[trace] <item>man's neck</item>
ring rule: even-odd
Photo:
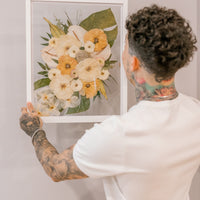
[[[133,74],[132,75],[132,79],[134,79],[135,85],[135,90],[137,103],[138,102],[142,100],[155,101],[159,101],[170,100],[175,99],[178,95],[178,93],[175,87],[174,81],[173,79],[169,81],[162,81],[161,83],[155,84],[146,83],[148,82],[144,79],[136,80]]]

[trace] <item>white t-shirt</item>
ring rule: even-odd
[[[141,101],[130,109],[129,112],[122,116],[113,116],[99,124],[95,124],[94,127],[87,131],[75,146],[73,153],[74,159],[78,167],[87,175],[92,178],[103,178],[104,187],[107,200],[189,200],[189,191],[193,177],[200,165],[200,102],[193,98],[179,93],[177,99],[158,102],[146,101]]]

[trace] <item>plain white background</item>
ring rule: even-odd
[[[101,181],[91,179],[67,181],[59,183],[53,183],[45,173],[36,158],[30,138],[25,135],[19,128],[18,120],[20,116],[20,108],[25,105],[26,101],[25,60],[25,55],[26,51],[25,46],[25,0],[7,0],[2,3],[0,10],[0,22],[1,26],[0,31],[0,84],[1,88],[0,103],[0,111],[1,115],[0,120],[1,127],[0,141],[0,199],[7,200],[47,200],[67,200],[103,200],[105,199]],[[147,6],[153,3],[158,3],[176,9],[185,17],[190,21],[193,29],[196,34],[199,27],[200,18],[197,11],[200,7],[197,0],[159,0],[129,0],[129,12],[131,13],[144,6]],[[55,125],[57,124],[49,124],[44,127],[47,133],[49,140],[61,151],[73,144],[84,134],[85,129],[91,128],[93,124],[77,124],[76,126],[69,124]],[[192,63],[188,67],[183,69],[178,73],[176,78],[177,86],[180,91],[192,96],[197,97],[200,93],[198,86],[200,83],[198,76],[200,74],[197,70],[197,60],[200,64],[196,54]],[[200,173],[198,172],[194,178],[190,193],[191,200],[199,200],[200,196]],[[133,90],[129,87],[129,107],[134,104],[134,99]]]

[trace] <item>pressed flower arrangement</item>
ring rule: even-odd
[[[44,77],[34,82],[35,98],[35,107],[38,113],[42,116],[56,116],[83,112],[89,109],[91,104],[90,102],[95,100],[98,97],[102,96],[106,99],[108,99],[105,88],[105,81],[110,78],[113,78],[110,72],[110,68],[118,61],[114,60],[111,60],[112,54],[111,49],[117,37],[118,31],[118,27],[112,10],[110,8],[92,14],[77,25],[73,25],[67,14],[66,24],[57,19],[55,24],[54,24],[44,17],[44,20],[49,24],[50,31],[47,35],[47,37],[41,36],[44,41],[41,53],[42,62],[37,62],[43,70],[37,73]]]

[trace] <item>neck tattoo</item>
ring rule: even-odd
[[[164,85],[160,84],[161,85],[152,86],[145,82],[141,83],[138,83],[135,79],[133,72],[132,74],[132,79],[134,80],[135,84],[135,88],[136,98],[137,102],[142,100],[155,101],[159,101],[170,100],[175,99],[178,95],[178,93],[175,88],[174,82],[168,85]]]

